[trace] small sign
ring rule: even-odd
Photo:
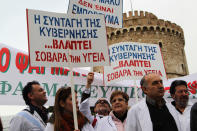
[[[150,44],[131,42],[124,42],[120,43],[114,44],[110,46],[109,47],[110,60],[111,66],[105,66],[104,69],[104,77],[105,83],[111,83],[120,81],[125,80],[134,80],[141,79],[145,74],[150,73],[154,73],[158,74],[164,79],[166,79],[166,74],[163,61],[161,54],[161,52],[159,46],[155,44]]]
[[[106,25],[107,26],[115,28],[122,28],[123,26],[123,15],[122,17],[123,9],[123,0],[70,0],[69,3],[68,14],[74,13],[75,14],[103,14],[105,15],[105,19]]]

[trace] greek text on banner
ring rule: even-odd
[[[30,59],[30,64],[33,66],[58,67],[62,67],[69,66],[69,62],[73,67],[85,67],[90,66],[109,65],[109,58],[107,46],[107,42],[105,24],[103,15],[69,15],[58,13],[51,13],[42,11],[32,10],[27,9],[27,14],[28,36],[29,47]]]

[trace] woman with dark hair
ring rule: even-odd
[[[56,94],[54,108],[54,112],[49,120],[49,124],[48,122],[46,129],[45,127],[45,131],[73,131],[74,129],[74,123],[73,114],[72,101],[71,88],[69,87],[63,87],[59,89]],[[80,112],[77,105],[78,103],[77,99],[76,98],[77,113],[78,123],[78,127],[80,131],[92,131],[94,130],[91,124],[89,124],[89,122],[87,118]],[[76,92],[76,96],[77,98],[77,94]]]

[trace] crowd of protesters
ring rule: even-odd
[[[171,83],[170,89],[170,93],[173,100],[172,102],[167,102],[163,97],[165,92],[162,79],[159,75],[152,73],[145,75],[140,82],[141,88],[146,97],[141,100],[136,104],[131,107],[128,106],[129,96],[124,92],[117,90],[111,93],[109,103],[107,99],[102,98],[98,99],[94,106],[93,115],[91,112],[89,102],[91,98],[91,85],[94,80],[94,73],[90,72],[87,77],[87,82],[85,90],[83,91],[81,100],[79,105],[76,97],[77,120],[79,129],[75,130],[73,114],[72,102],[71,87],[63,87],[58,90],[55,97],[55,101],[52,115],[49,116],[48,112],[44,105],[47,101],[46,93],[42,86],[38,82],[34,81],[30,82],[23,88],[22,93],[23,98],[27,106],[28,107],[15,115],[10,122],[10,126],[9,131],[197,131],[197,103],[193,105],[189,100],[189,93],[186,81],[180,80],[176,80]],[[2,125],[0,120],[0,131],[2,131]],[[75,96],[77,97],[77,92],[75,92]]]

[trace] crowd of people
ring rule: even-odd
[[[173,100],[172,102],[167,102],[163,97],[165,92],[162,79],[159,75],[152,73],[145,75],[140,82],[141,88],[146,97],[141,100],[136,104],[130,107],[128,106],[129,97],[127,93],[117,90],[111,93],[109,103],[107,99],[103,98],[98,99],[94,106],[93,115],[91,111],[89,102],[91,98],[91,85],[94,80],[94,73],[90,72],[87,77],[87,83],[84,91],[79,105],[77,99],[76,100],[78,130],[75,130],[74,123],[72,103],[71,87],[63,87],[58,90],[55,97],[54,109],[52,115],[49,116],[48,112],[44,105],[47,101],[46,92],[38,82],[34,81],[30,82],[23,88],[22,93],[23,98],[27,106],[28,107],[15,115],[10,122],[10,126],[9,131],[197,131],[197,103],[193,105],[189,100],[189,92],[186,81],[181,80],[176,80],[171,83],[170,89],[170,93]],[[1,131],[2,126],[0,122],[0,131]],[[75,95],[77,98],[77,91]]]

